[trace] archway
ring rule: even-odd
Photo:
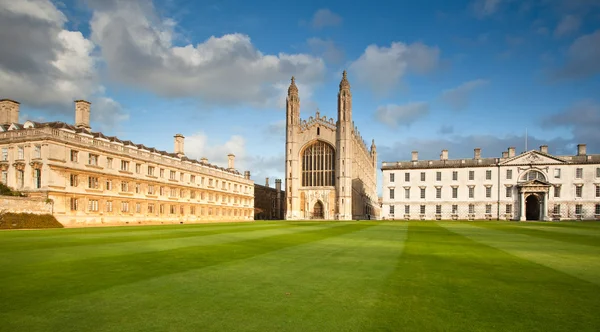
[[[533,194],[527,197],[525,202],[526,208],[526,220],[539,220],[540,218],[540,201],[538,196]]]
[[[315,219],[324,219],[324,211],[323,204],[319,201],[317,201],[314,206],[313,209],[312,218]]]

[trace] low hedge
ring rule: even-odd
[[[64,226],[56,220],[56,219],[53,215],[47,214],[39,215],[41,214],[21,213],[5,213],[0,215],[0,229],[25,229],[48,228],[63,228]]]

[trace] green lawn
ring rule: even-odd
[[[600,331],[600,223],[587,222],[539,223],[492,222],[366,222],[274,222],[67,229],[0,232],[0,331],[386,331]]]

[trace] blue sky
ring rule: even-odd
[[[251,171],[256,182],[263,183],[265,177],[283,177],[285,94],[291,75],[296,76],[300,91],[302,118],[307,118],[317,110],[333,118],[336,114],[336,95],[342,71],[346,69],[352,87],[354,120],[366,142],[376,139],[380,162],[409,159],[411,150],[418,150],[421,158],[439,158],[441,149],[449,149],[450,158],[470,158],[474,147],[482,148],[482,156],[495,157],[512,145],[519,151],[525,150],[524,132],[527,128],[530,149],[546,143],[553,154],[574,154],[576,143],[587,143],[589,153],[600,153],[600,2],[592,0],[521,0],[409,1],[353,3],[346,1],[252,1],[146,1],[90,0],[86,1],[0,0],[0,43],[12,46],[0,51],[0,97],[21,101],[21,119],[73,121],[73,100],[82,98],[92,101],[92,128],[109,134],[168,151],[173,149],[173,134],[180,133],[186,136],[186,153],[193,158],[208,157],[209,161],[225,166],[227,153],[234,152],[238,169]]]

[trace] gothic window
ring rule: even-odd
[[[313,186],[335,186],[335,152],[332,146],[326,143],[318,141],[306,147],[302,154],[302,185],[310,187]]]
[[[531,170],[521,176],[521,181],[528,181],[535,180],[546,181],[546,178],[542,172],[535,170]]]

